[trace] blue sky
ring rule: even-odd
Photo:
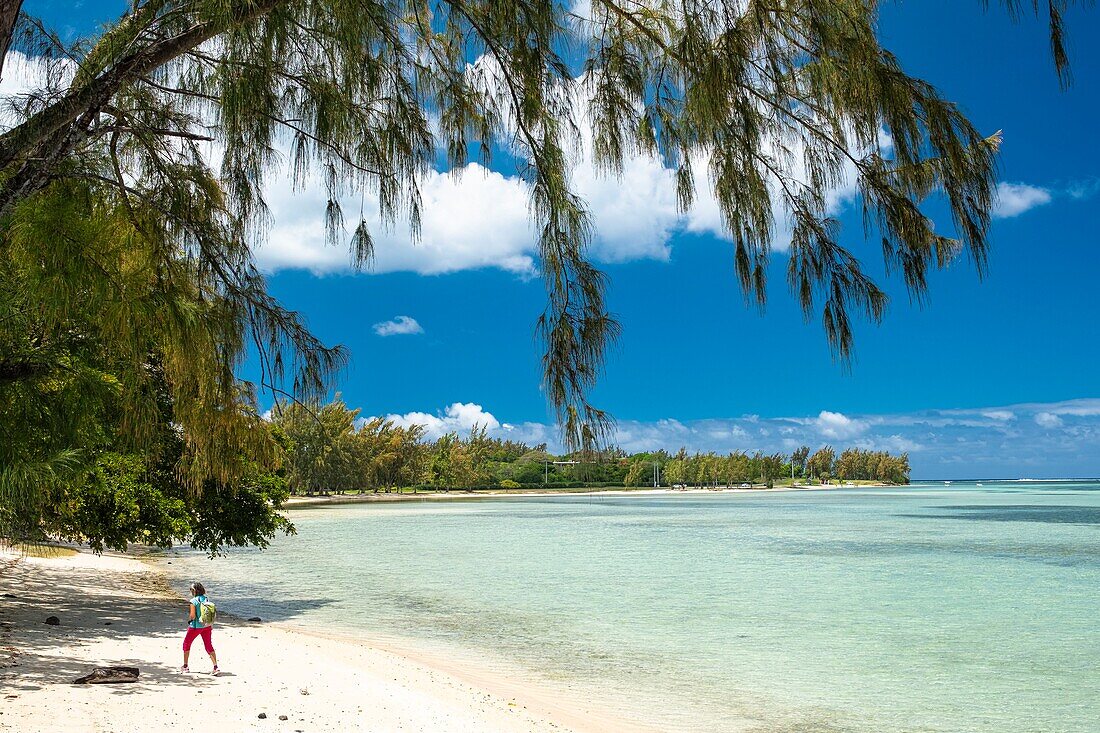
[[[981,282],[965,259],[932,276],[931,300],[923,309],[911,304],[897,281],[884,280],[881,263],[871,258],[867,269],[886,284],[892,300],[884,324],[858,326],[856,359],[848,371],[833,361],[817,321],[806,324],[785,289],[783,254],[775,255],[766,314],[746,306],[733,278],[731,248],[705,215],[681,218],[667,212],[656,172],[640,163],[622,182],[583,180],[603,235],[593,250],[610,276],[609,304],[624,328],[594,399],[620,419],[619,441],[625,448],[785,449],[793,442],[909,449],[916,477],[1100,475],[1100,368],[1097,228],[1100,224],[1100,150],[1095,133],[1100,91],[1100,10],[1069,13],[1074,85],[1062,92],[1051,68],[1045,24],[1030,19],[1014,25],[999,11],[982,12],[979,0],[927,0],[885,4],[880,33],[908,71],[933,83],[985,132],[1004,131],[1001,165],[1002,194],[988,277]],[[318,336],[349,347],[353,362],[339,384],[345,400],[368,415],[394,415],[430,423],[434,429],[464,428],[477,419],[518,437],[556,441],[539,383],[539,349],[533,327],[543,305],[543,285],[535,274],[521,188],[507,169],[467,172],[461,183],[442,176],[424,184],[429,211],[423,241],[413,249],[398,230],[382,238],[376,272],[351,273],[345,252],[317,247],[323,210],[319,201],[285,190],[271,192],[277,225],[260,257],[275,296],[305,315]],[[70,33],[85,33],[122,4],[44,0],[25,6]],[[866,252],[856,212],[841,211],[846,243]]]

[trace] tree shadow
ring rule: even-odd
[[[10,669],[4,670],[5,674],[0,674],[0,693],[7,694],[32,691],[55,685],[73,685],[73,680],[88,673],[96,666],[134,666],[141,670],[136,682],[93,685],[108,689],[112,694],[123,695],[137,694],[155,689],[178,685],[193,686],[195,681],[182,674],[177,667],[160,662],[134,658],[107,658],[91,663],[87,661],[28,651],[24,651],[15,656],[16,664]]]
[[[217,677],[198,673],[182,674],[174,663],[137,656],[138,640],[148,649],[148,639],[163,640],[165,658],[179,654],[187,612],[186,602],[174,594],[157,572],[104,572],[93,567],[52,567],[48,562],[0,558],[0,695],[15,694],[54,685],[68,685],[97,666],[137,666],[141,672],[137,682],[100,685],[119,695],[137,694],[166,686],[204,686],[216,683]],[[259,601],[276,610],[268,614],[271,619],[290,618],[297,613],[333,602],[327,599],[275,600],[244,598],[225,603],[227,612],[235,606],[246,608]],[[104,656],[91,660],[59,653],[63,649],[103,644]],[[250,623],[223,612],[219,603],[218,627],[249,627]],[[206,659],[200,642],[192,651],[193,657]],[[52,615],[61,621],[55,626],[44,623]]]

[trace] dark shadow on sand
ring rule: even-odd
[[[169,685],[207,685],[218,678],[196,671],[183,675],[177,665],[186,619],[186,600],[173,598],[155,572],[102,575],[91,569],[67,568],[62,571],[0,558],[0,697],[53,685],[71,684],[72,680],[90,672],[94,666],[136,666],[141,670],[138,682],[98,686],[120,695],[134,694]],[[58,646],[112,640],[109,656],[90,662],[50,654]],[[327,599],[263,601],[264,606],[275,609],[264,620],[288,620],[301,612],[333,602]],[[219,627],[253,625],[231,615],[235,605],[246,608],[263,599],[256,598],[219,599]],[[134,641],[140,638],[164,639],[164,655],[159,659],[134,658]],[[117,582],[121,577],[128,586],[149,597],[114,596],[104,582]],[[198,654],[192,649],[192,662],[207,662],[199,644]],[[57,616],[61,623],[55,626],[44,623],[47,616]]]

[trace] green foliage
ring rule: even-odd
[[[170,239],[164,231],[153,237],[154,223],[139,231],[125,206],[110,190],[69,180],[53,184],[14,206],[6,220],[0,269],[0,505],[0,536],[15,539],[63,538],[88,543],[94,550],[123,549],[129,542],[163,546],[182,540],[213,553],[241,543],[264,544],[275,532],[292,528],[276,511],[286,493],[262,466],[274,466],[279,448],[259,419],[250,394],[231,371],[241,353],[247,321],[186,257],[175,257],[163,268],[154,250]]]
[[[279,402],[273,407],[274,425],[284,439],[286,446],[288,483],[292,490],[309,493],[320,490],[339,492],[362,487],[350,478],[359,475],[355,442],[355,422],[359,414],[357,410],[351,410],[338,398],[322,407],[316,401],[307,404]]]
[[[811,477],[824,480],[831,478],[834,474],[834,470],[835,452],[831,446],[825,446],[814,453],[808,460],[807,469]]]
[[[549,475],[549,471],[543,467],[547,465],[542,461],[555,459],[547,453],[545,459],[540,459],[538,463],[533,462],[523,463],[522,459],[512,464],[505,464],[512,479],[518,483],[525,485],[534,485],[541,484],[545,477]],[[556,471],[553,477],[557,477]]]
[[[75,537],[74,516],[89,520],[89,537],[142,539],[132,528],[142,525],[158,543],[177,522],[178,508],[159,506],[143,481],[109,481],[102,458],[107,452],[137,457],[148,465],[160,464],[167,450],[173,459],[164,471],[197,494],[208,484],[231,485],[241,480],[241,457],[271,465],[278,450],[267,430],[260,430],[251,391],[232,374],[242,354],[250,316],[223,295],[206,272],[174,245],[170,227],[136,204],[121,202],[110,188],[73,180],[56,182],[13,205],[4,222],[0,268],[0,435],[0,536],[40,538],[57,530],[56,519]],[[100,524],[113,500],[120,502],[118,525]],[[88,490],[82,514],[64,514],[80,504],[71,494]],[[160,247],[175,253],[165,262]]]
[[[798,476],[805,476],[807,468],[807,464],[810,452],[810,447],[803,445],[794,451],[791,456],[790,461]]]
[[[108,549],[124,551],[130,543],[162,547],[181,541],[212,555],[223,554],[226,548],[249,545],[266,547],[270,538],[278,532],[294,533],[293,525],[277,511],[288,496],[285,480],[253,463],[244,468],[241,479],[232,488],[212,482],[200,493],[195,493],[179,481],[165,463],[153,464],[144,455],[107,452],[99,456],[91,470],[76,482],[50,496],[43,530],[53,537],[88,544],[96,553]]]
[[[444,490],[455,489],[471,489],[489,485],[492,480],[489,474],[488,456],[492,442],[487,436],[484,428],[475,425],[468,438],[463,439],[455,433],[450,433],[441,437],[432,448],[429,466],[429,479],[431,484]]]
[[[278,511],[289,494],[285,479],[252,463],[239,481],[230,486],[215,483],[207,486],[191,505],[190,545],[206,551],[212,556],[223,552],[225,548],[246,546],[267,547],[270,539],[279,532],[288,535],[296,533],[293,524]]]
[[[635,461],[630,464],[630,467],[624,478],[624,485],[633,487],[646,485],[647,481],[652,481],[652,465],[642,461]]]
[[[375,418],[364,422],[356,429],[360,411],[350,409],[338,397],[326,405],[278,402],[272,410],[274,428],[285,441],[288,483],[293,491],[302,493],[329,492],[341,493],[351,490],[386,490],[418,484],[425,477],[427,452],[421,441],[424,431],[422,426],[403,427],[386,420]]]
[[[781,476],[783,472],[784,463],[784,459],[782,455],[777,453],[769,455],[765,455],[758,452],[753,458],[759,467],[760,475],[762,481],[768,488],[772,488],[775,479]]]
[[[873,451],[858,449],[845,449],[835,461],[835,471],[838,478],[848,480],[870,480],[901,484],[908,483],[910,470],[909,466],[908,455],[904,453],[899,456],[894,456],[884,451]]]
[[[52,499],[51,512],[56,513],[50,523],[55,534],[64,539],[86,542],[96,553],[108,549],[124,551],[131,542],[168,548],[176,538],[189,536],[190,520],[188,508],[179,491],[170,490],[174,483],[169,472],[150,467],[142,456],[105,453],[98,458],[89,476],[68,491]]]

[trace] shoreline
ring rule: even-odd
[[[293,635],[341,645],[352,644],[406,660],[433,672],[448,676],[474,688],[482,695],[494,696],[509,705],[532,713],[556,731],[579,733],[662,733],[658,729],[609,711],[591,709],[591,704],[574,698],[568,692],[553,689],[550,685],[529,680],[527,671],[511,664],[517,676],[508,676],[484,663],[463,656],[418,647],[399,637],[383,637],[377,634],[355,635],[348,631],[324,631],[287,622],[265,622],[265,626]]]
[[[220,613],[213,640],[224,674],[217,678],[201,673],[211,665],[199,642],[192,649],[190,674],[180,673],[183,602],[170,586],[168,570],[155,559],[124,555],[95,556],[87,552],[61,557],[24,557],[0,549],[0,696],[0,730],[37,731],[192,731],[196,723],[193,713],[201,709],[204,724],[226,730],[344,731],[453,730],[597,733],[603,731],[646,733],[654,730],[543,685],[489,671],[474,663],[370,636],[328,633],[277,622],[250,622]],[[142,673],[137,683],[114,685],[73,685],[70,680],[104,664],[138,666]],[[49,615],[60,617],[58,626],[43,623]]]
[[[585,490],[509,490],[436,492],[415,494],[377,493],[350,495],[305,496],[292,496],[281,506],[283,510],[366,503],[446,501],[562,497],[625,496],[668,496],[725,494],[774,493],[801,491],[829,491],[841,489],[882,488],[901,487],[905,485],[879,483],[849,484],[778,486],[770,489],[763,487],[744,488],[734,487],[673,489],[669,488],[608,488]]]

